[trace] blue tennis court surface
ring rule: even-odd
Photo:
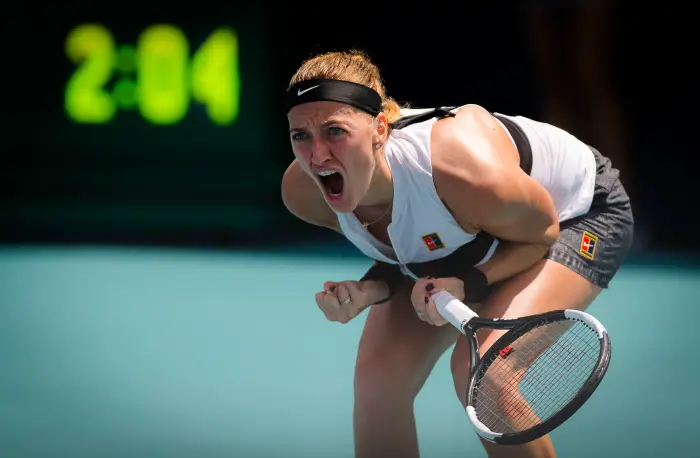
[[[359,278],[369,264],[365,259],[325,255],[251,254],[198,251],[70,248],[58,249],[7,248],[0,250],[0,456],[11,458],[60,457],[84,458],[352,457],[352,390],[354,358],[365,315],[346,325],[327,322],[312,300],[324,281]],[[696,457],[698,355],[693,333],[700,320],[700,271],[628,265],[589,310],[605,324],[612,337],[613,355],[610,371],[590,402],[553,435],[560,458]],[[422,457],[486,457],[455,396],[446,353],[415,403]],[[654,365],[661,364],[661,374],[654,374]]]

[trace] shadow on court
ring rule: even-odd
[[[326,322],[312,300],[323,281],[359,278],[370,263],[358,257],[302,256],[191,251],[119,249],[39,249],[6,247],[0,251],[0,456],[11,458],[60,457],[85,458],[352,457],[352,387],[354,358],[365,315],[346,325]],[[561,458],[656,458],[670,454],[678,458],[695,456],[695,423],[700,400],[692,381],[698,377],[697,355],[690,337],[700,318],[700,271],[673,266],[672,260],[664,267],[628,264],[589,310],[608,327],[614,348],[609,373],[591,400],[553,435]],[[423,457],[486,457],[454,393],[446,353],[415,404]]]

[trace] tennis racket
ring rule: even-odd
[[[431,295],[439,313],[466,336],[470,345],[471,367],[466,399],[467,415],[479,436],[490,442],[505,445],[516,445],[529,442],[549,433],[570,418],[588,399],[598,386],[607,371],[611,355],[610,339],[603,325],[591,315],[577,310],[560,310],[514,319],[493,319],[481,318],[466,305],[447,292],[442,291]],[[507,331],[480,358],[476,331],[483,328]]]

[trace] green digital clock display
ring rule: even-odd
[[[145,3],[138,11],[93,1],[89,6],[67,10],[57,2],[53,12],[17,20],[18,30],[36,29],[36,55],[20,53],[25,62],[7,106],[19,107],[0,146],[0,156],[7,155],[6,182],[13,186],[1,206],[0,230],[14,234],[83,235],[99,239],[190,238],[197,240],[243,236],[270,227],[285,216],[279,197],[279,183],[288,162],[288,142],[285,136],[272,135],[286,124],[275,95],[287,84],[278,76],[278,47],[271,45],[270,21],[262,4],[215,5],[195,10],[188,4],[174,4],[164,9]]]
[[[109,30],[101,24],[88,23],[75,26],[65,39],[65,56],[75,65],[75,69],[68,79],[64,92],[64,111],[71,121],[80,124],[106,124],[113,120],[120,110],[137,110],[145,121],[154,125],[173,125],[182,121],[193,104],[203,104],[211,123],[223,126],[234,124],[239,114],[241,85],[237,31],[230,27],[215,28],[197,49],[192,49],[185,34],[178,27],[167,24],[156,24],[146,27],[139,35],[135,44],[118,46]]]

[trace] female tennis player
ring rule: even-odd
[[[370,307],[356,359],[354,394],[355,453],[357,457],[418,457],[418,448],[413,403],[440,356],[453,345],[451,368],[456,391],[463,405],[469,367],[467,341],[437,313],[431,294],[446,289],[485,317],[517,317],[566,308],[584,310],[611,281],[630,248],[633,234],[633,218],[629,199],[609,159],[560,128],[523,117],[492,113],[477,105],[421,110],[402,108],[386,94],[377,68],[361,51],[325,53],[305,61],[292,78],[286,98],[291,143],[295,158],[282,179],[282,197],[289,211],[308,223],[338,231],[375,263],[360,280],[328,281],[314,298],[328,320],[345,323]],[[483,442],[489,457],[556,457],[549,435],[520,446],[501,446]],[[489,332],[479,337],[482,355],[501,333]],[[407,271],[422,278],[413,282]]]

